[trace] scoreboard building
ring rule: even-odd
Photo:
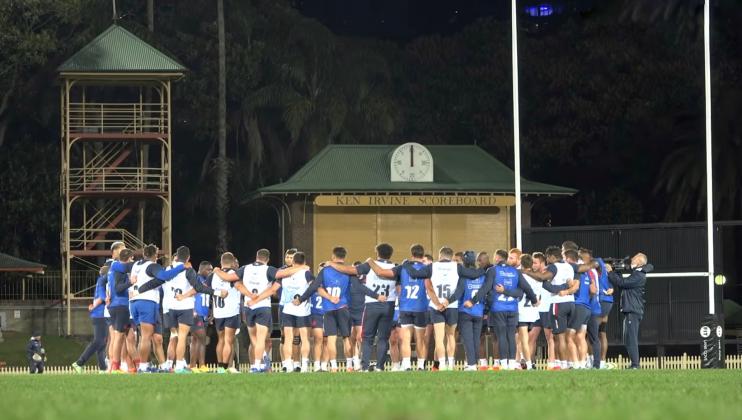
[[[329,145],[287,181],[257,190],[249,200],[262,199],[276,204],[280,219],[279,227],[282,248],[295,247],[305,252],[311,265],[329,259],[333,246],[341,245],[347,248],[349,262],[373,256],[375,244],[382,242],[390,243],[395,249],[395,262],[405,258],[412,243],[421,243],[428,252],[436,256],[439,247],[446,245],[457,251],[470,250],[492,252],[499,248],[510,248],[514,242],[514,174],[509,168],[476,145],[437,145],[425,146],[414,142],[400,145]],[[577,190],[522,179],[523,227],[530,227],[530,212],[534,198],[573,195]]]

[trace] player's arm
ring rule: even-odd
[[[450,302],[457,302],[463,296],[465,289],[466,282],[466,278],[462,277],[460,277],[455,290],[451,296],[447,299]]]
[[[530,285],[526,279],[525,279],[521,273],[519,273],[518,288],[515,290],[521,290],[526,296],[526,298],[530,300],[533,305],[537,304],[538,300],[538,296],[534,293]]]
[[[599,264],[596,260],[594,260],[589,263],[577,264],[575,267],[575,272],[578,273],[584,273],[589,271],[593,269],[599,269],[600,265]]]
[[[294,265],[285,269],[279,270],[275,273],[275,279],[281,279],[292,276],[294,274],[300,271],[310,269],[310,267],[306,265]]]
[[[305,292],[297,299],[299,304],[306,302],[323,284],[324,275],[322,271],[320,271],[317,276],[310,284]]]
[[[149,281],[138,288],[137,293],[140,294],[150,290],[156,289],[156,288],[161,286],[166,282],[155,278]]]
[[[409,274],[413,278],[422,278],[429,279],[432,275],[432,264],[423,266],[419,269],[415,269],[411,262],[405,263],[405,268]],[[432,282],[431,287],[432,289]]]
[[[325,263],[325,266],[329,266],[339,272],[343,274],[355,276],[359,274],[367,274],[365,273],[359,273],[359,272],[356,266],[342,264],[330,261]],[[370,267],[368,263],[360,265],[365,265]]]
[[[397,277],[395,273],[392,269],[385,269],[379,266],[372,258],[366,261],[377,276],[391,279]]]
[[[277,290],[281,288],[281,279],[276,279],[271,286],[259,294],[248,303],[249,306],[256,304],[262,300],[268,298],[274,294]]]
[[[534,279],[541,282],[545,282],[553,280],[555,273],[547,269],[546,271],[542,272],[538,272],[532,271],[528,272],[528,275],[532,277]]]
[[[185,269],[185,265],[179,265],[167,270],[157,263],[153,263],[146,268],[146,272],[149,276],[165,282],[173,279],[174,278]]]
[[[351,276],[350,278],[351,286],[354,287],[361,287],[361,291],[363,289],[365,296],[373,297],[371,298],[378,300],[379,296],[379,294],[365,285],[364,283],[361,283],[357,276]]]
[[[476,279],[484,274],[484,270],[479,268],[474,268],[466,267],[460,264],[457,267],[458,274],[460,278],[463,277],[472,279]]]
[[[234,282],[238,281],[242,278],[244,271],[244,265],[235,271],[226,272],[219,267],[215,267],[212,273],[216,275],[224,281],[230,282]]]
[[[246,288],[242,282],[235,282],[234,284],[234,288],[239,291],[242,295],[248,297],[252,299],[257,295],[254,294]]]
[[[120,294],[126,291],[131,285],[129,282],[129,277],[124,273],[118,272],[114,274],[115,278],[114,286],[116,293]]]
[[[495,270],[489,269],[486,273],[485,282],[476,294],[472,298],[469,302],[476,304],[483,301],[491,290],[493,289],[495,281]]]
[[[436,308],[440,308],[442,305],[437,296],[433,287],[432,282],[430,279],[426,279],[425,282],[425,288],[429,298]]]
[[[593,296],[597,295],[599,291],[598,282],[597,278],[594,272],[590,271],[592,272],[589,272],[590,280],[590,285],[589,287],[590,295]]]
[[[200,282],[197,277],[196,271],[190,268],[186,272],[186,277],[189,283],[193,288],[195,293],[199,293],[206,294],[214,296],[216,294],[215,290],[208,286]],[[227,296],[227,291],[222,289],[219,294],[222,298]]]

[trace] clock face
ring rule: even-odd
[[[417,143],[406,143],[397,148],[392,155],[391,162],[392,181],[411,182],[433,182],[433,161],[432,156],[428,150],[423,146]]]

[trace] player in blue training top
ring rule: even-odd
[[[190,349],[191,359],[191,370],[195,372],[208,372],[209,370],[205,363],[206,335],[206,329],[208,325],[212,299],[210,295],[201,293],[195,294],[194,320],[194,324],[191,330],[191,345]],[[207,280],[213,271],[213,265],[208,261],[202,261],[199,265],[197,276],[198,281],[205,285],[207,284]]]
[[[465,351],[467,365],[464,370],[469,371],[476,371],[479,354],[479,344],[483,322],[484,308],[485,304],[481,301],[475,304],[472,303],[472,299],[478,294],[485,282],[486,276],[483,274],[476,278],[464,278],[459,283],[453,295],[450,297],[451,301],[459,301],[458,309],[459,313],[458,318],[458,326],[461,338]],[[465,251],[462,256],[462,263],[464,267],[474,269],[477,265],[477,257],[474,251]]]
[[[518,320],[518,301],[524,294],[535,306],[538,302],[538,298],[533,292],[530,286],[518,269],[507,264],[508,253],[502,249],[497,251],[500,262],[487,270],[485,283],[477,294],[470,302],[477,303],[491,290],[495,292],[489,315],[494,318],[495,332],[497,337],[500,357],[500,367],[504,369],[520,369],[520,363],[516,361],[516,349],[515,336]]]
[[[374,262],[369,260],[370,266],[376,274],[382,277],[397,279],[400,284],[400,292],[398,297],[399,313],[401,369],[407,371],[412,370],[411,357],[411,344],[412,334],[414,328],[417,354],[417,370],[424,370],[425,362],[425,356],[427,352],[425,336],[426,329],[430,319],[428,310],[429,302],[425,286],[425,278],[417,278],[410,275],[407,267],[417,270],[423,269],[425,265],[423,258],[425,254],[423,246],[419,244],[415,244],[410,247],[411,258],[400,265],[388,269],[384,269]]]
[[[97,355],[99,369],[102,374],[107,370],[106,360],[106,343],[108,336],[108,327],[104,315],[104,309],[106,297],[106,278],[109,266],[101,266],[94,291],[93,301],[88,307],[91,320],[93,324],[93,341],[90,342],[77,361],[72,364],[73,369],[78,373],[82,373],[82,367],[93,354]]]
[[[386,278],[379,276],[372,270],[369,262],[352,267],[330,261],[325,264],[342,273],[355,276],[366,275],[366,285],[374,294],[365,296],[365,302],[362,328],[363,333],[361,370],[371,372],[370,359],[374,338],[377,342],[377,360],[376,369],[383,370],[388,351],[394,313],[394,307],[398,292],[398,284],[394,278]],[[382,268],[391,268],[396,265],[389,260],[393,253],[393,247],[386,243],[376,245],[376,264]]]
[[[313,282],[304,294],[294,301],[294,304],[301,304],[311,297],[314,301],[318,295],[321,299],[321,304],[324,311],[323,316],[324,335],[327,339],[327,349],[331,372],[337,372],[337,336],[342,337],[346,356],[350,353],[351,344],[349,339],[351,326],[350,312],[348,307],[351,300],[351,288],[355,287],[366,295],[373,296],[373,292],[360,283],[358,278],[343,273],[328,265],[322,268]],[[331,263],[344,265],[347,252],[344,247],[336,247],[332,250]]]
[[[456,342],[455,332],[458,321],[458,301],[452,301],[448,300],[457,288],[460,280],[464,278],[476,278],[482,275],[483,271],[478,269],[465,267],[453,261],[454,252],[451,248],[443,246],[439,252],[439,261],[423,266],[419,270],[412,267],[409,261],[406,268],[412,277],[425,279],[427,293],[430,298],[429,313],[434,330],[436,359],[433,364],[433,370],[446,369],[446,359],[448,363],[448,370],[453,370],[455,361],[454,355]]]
[[[346,355],[346,371],[361,370],[360,356],[361,350],[360,345],[362,341],[362,327],[363,315],[365,304],[365,275],[359,275],[357,276],[351,276],[358,279],[358,282],[351,283],[349,308],[351,324],[350,346],[350,350]],[[361,261],[355,261],[353,264],[354,267],[360,265]]]

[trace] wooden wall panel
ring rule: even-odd
[[[419,243],[425,248],[426,252],[430,252],[431,242],[432,238],[431,231],[431,214],[429,208],[401,208],[388,207],[384,208],[378,208],[377,229],[377,236],[378,242],[386,242],[391,244],[394,249],[394,261],[399,263],[410,256],[409,251],[410,246],[415,243]]]
[[[332,248],[339,245],[344,246],[348,251],[347,260],[351,262],[358,260],[363,261],[374,253],[374,248],[377,242],[376,233],[376,213],[374,208],[340,208],[314,207],[314,257],[313,266],[330,258]]]

